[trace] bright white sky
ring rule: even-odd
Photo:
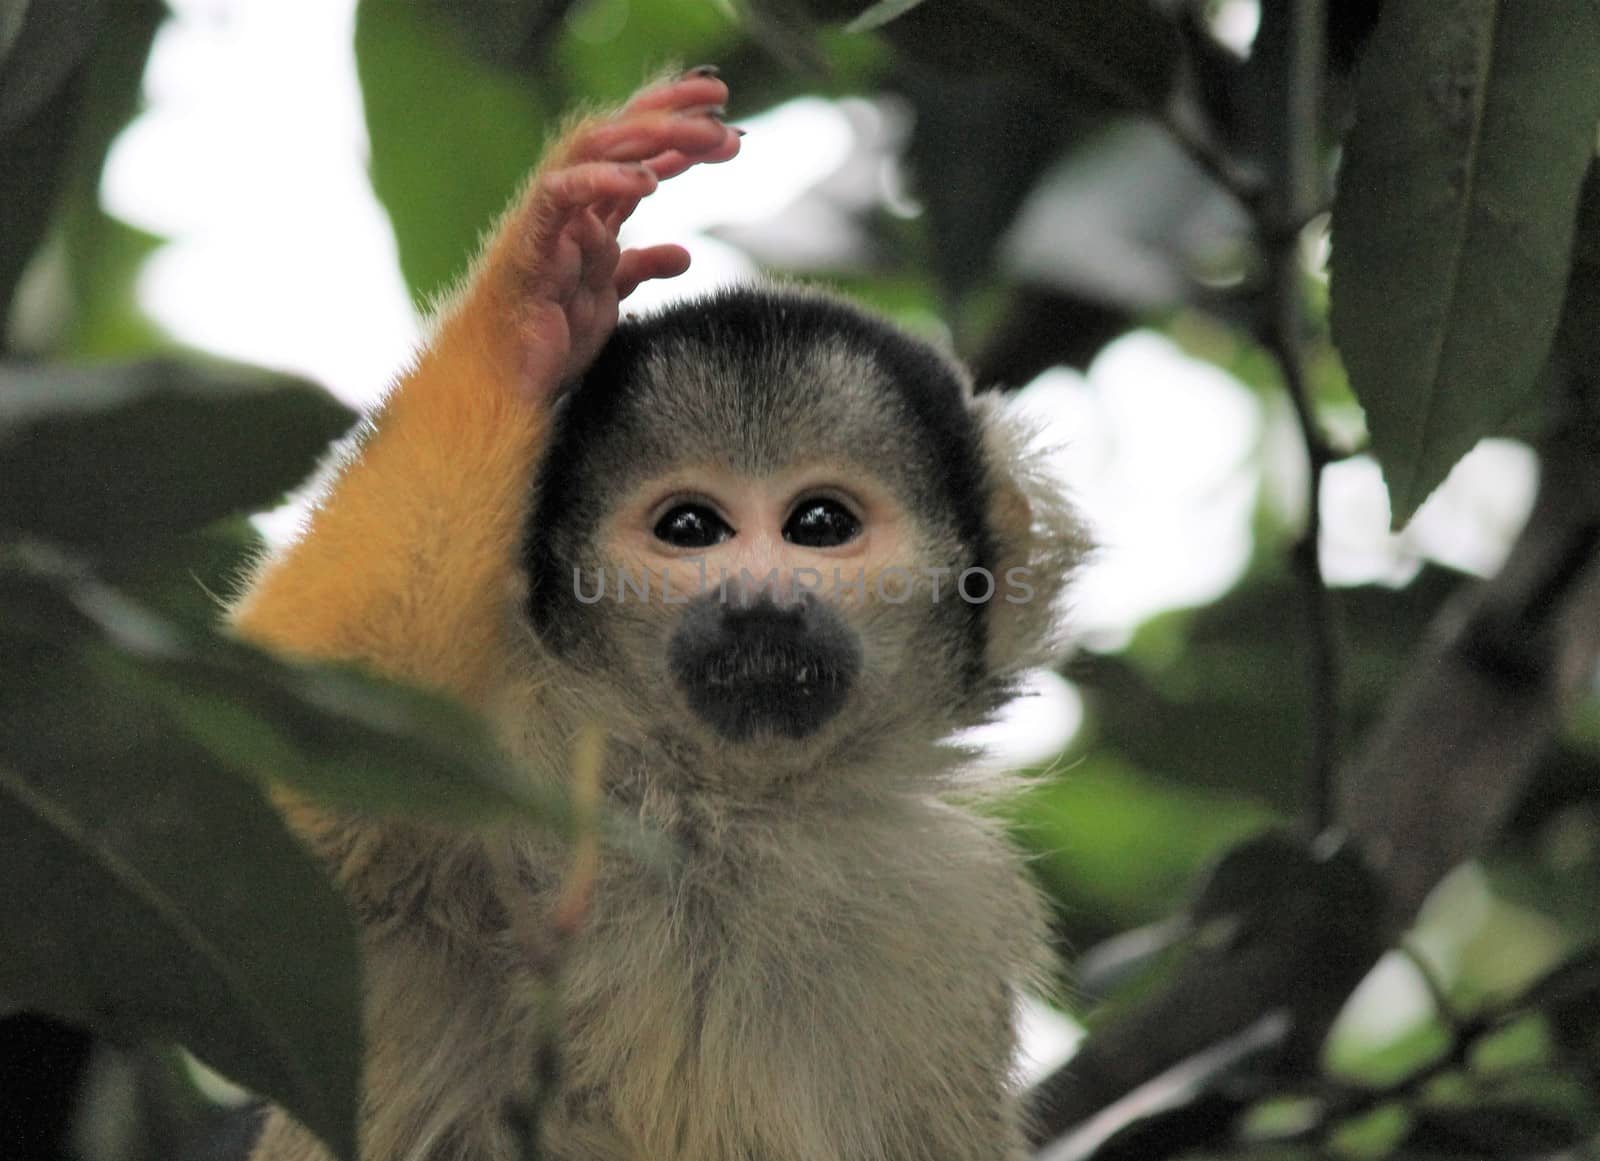
[[[367,146],[351,47],[354,0],[170,0],[175,16],[158,37],[147,78],[148,111],[120,138],[109,160],[102,196],[110,212],[171,240],[144,270],[139,294],[152,315],[183,341],[235,358],[305,373],[357,406],[373,401],[420,331],[400,277],[391,229],[366,180]],[[1233,584],[1249,557],[1251,514],[1262,487],[1291,499],[1305,490],[1285,409],[1265,411],[1255,395],[1216,367],[1191,359],[1159,334],[1141,331],[1112,344],[1085,375],[1050,371],[1020,394],[1018,403],[1038,416],[1103,546],[1076,593],[1076,619],[1090,647],[1114,648],[1155,611],[1209,601]],[[1530,503],[1535,474],[1533,457],[1518,445],[1495,441],[1476,450],[1401,537],[1389,535],[1387,498],[1375,464],[1362,458],[1330,470],[1325,493],[1323,564],[1336,584],[1405,580],[1425,557],[1484,573],[1496,568]],[[738,162],[678,178],[643,208],[629,231],[632,242],[675,240],[689,245],[696,264],[689,277],[641,293],[642,305],[754,273],[749,257],[702,232],[713,226],[768,221],[843,163],[852,148],[852,122],[829,102],[805,98],[741,123],[751,131]],[[1068,682],[1044,673],[1007,722],[985,732],[997,760],[1017,765],[1057,753],[1080,721],[1079,702]],[[1041,1011],[1030,1016],[1029,1039],[1044,1064],[1063,1054],[1062,1030]],[[1247,44],[1254,19],[1253,4],[1230,0],[1222,13],[1231,35]]]

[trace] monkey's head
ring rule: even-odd
[[[965,372],[934,348],[839,300],[809,291],[738,288],[621,325],[565,403],[540,478],[527,548],[530,620],[538,639],[617,734],[668,742],[680,753],[746,758],[751,769],[794,772],[824,759],[873,759],[887,746],[932,741],[984,720],[1008,695],[1017,672],[1054,654],[1059,646],[1059,593],[1084,544],[1072,510],[1025,456],[1026,437],[996,399],[974,398]]]

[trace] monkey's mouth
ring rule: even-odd
[[[694,713],[726,739],[740,743],[763,735],[800,740],[815,732],[843,708],[860,667],[860,650],[853,635],[832,610],[820,605],[782,609],[768,602],[743,609],[713,603],[701,610],[691,609],[674,635],[669,653],[672,672]]]

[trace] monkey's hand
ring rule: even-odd
[[[501,230],[489,263],[504,273],[493,289],[517,327],[516,340],[523,356],[518,386],[534,399],[582,376],[617,323],[619,302],[645,280],[677,276],[689,267],[689,253],[677,244],[622,250],[617,239],[620,226],[659,184],[698,163],[727,161],[739,151],[739,134],[719,120],[728,87],[706,69],[642,91],[614,116],[583,121],[554,149]]]
[[[506,672],[522,581],[517,561],[535,477],[558,389],[582,375],[616,325],[619,302],[644,280],[677,275],[688,266],[688,254],[672,244],[622,252],[616,237],[623,222],[658,184],[698,163],[728,160],[739,151],[739,134],[719,120],[729,90],[709,69],[645,89],[614,115],[580,120],[548,149],[543,164],[497,227],[461,292],[448,303],[415,366],[397,383],[316,504],[301,539],[268,561],[233,610],[234,625],[247,637],[295,654],[362,661],[387,674],[451,692],[480,706]]]

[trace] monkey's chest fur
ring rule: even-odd
[[[698,1161],[1002,1157],[1013,1139],[1007,1101],[1016,991],[1037,961],[1038,908],[1011,855],[987,826],[936,801],[880,800],[849,811],[755,812],[717,820],[667,876],[620,855],[605,866],[585,928],[572,949],[563,978],[565,1096],[548,1141],[556,1157],[694,1158]]]

